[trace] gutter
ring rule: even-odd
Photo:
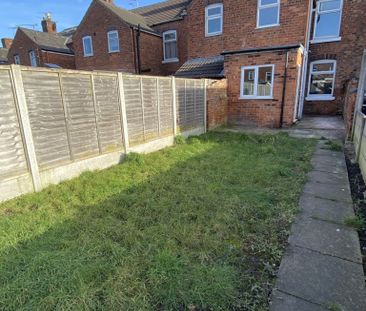
[[[297,44],[293,45],[288,45],[280,46],[268,47],[258,48],[242,49],[238,50],[226,51],[222,52],[221,55],[228,55],[243,54],[247,54],[263,52],[271,52],[276,51],[289,50],[299,48],[301,47],[301,44]]]

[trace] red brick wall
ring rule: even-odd
[[[337,61],[337,67],[334,93],[335,97],[335,101],[319,101],[305,102],[304,107],[304,112],[308,114],[338,114],[343,112],[343,108],[345,97],[345,92],[348,81],[354,78],[358,78],[363,52],[366,47],[366,34],[365,36],[366,22],[365,16],[366,8],[366,0],[344,0],[341,29],[341,34],[342,40],[339,42],[323,43],[311,44],[309,58],[309,67],[311,61],[323,59],[333,59]]]
[[[159,37],[141,32],[140,41],[141,69],[143,74],[145,73],[151,75],[162,75],[162,62],[163,56],[162,45],[162,41],[161,37]]]
[[[175,73],[187,59],[187,51],[188,53],[187,46],[188,34],[186,26],[187,24],[185,20],[177,21],[166,23],[152,27],[158,32],[162,33],[169,30],[177,30],[177,38],[178,56],[179,62],[161,64],[162,74],[165,75],[171,75]],[[161,42],[162,50],[163,47]],[[162,55],[163,60],[163,54]]]
[[[56,64],[63,68],[70,69],[75,69],[75,56],[73,55],[69,55],[63,54],[47,51],[43,51],[41,52],[42,66],[46,63]]]
[[[228,97],[229,101],[228,114],[228,122],[235,124],[242,124],[263,127],[268,127],[275,128],[280,126],[282,100],[284,76],[286,56],[286,50],[279,52],[270,52],[259,54],[250,54],[227,56],[225,66],[226,77],[228,80]],[[265,65],[266,64],[271,64],[275,65],[273,95],[273,99],[240,99],[241,66]],[[283,126],[290,126],[293,122],[294,107],[296,99],[297,72],[298,55],[298,51],[294,50],[289,51],[289,61],[287,71],[287,76],[286,89],[283,113]]]
[[[307,26],[309,0],[282,0],[280,7],[280,26],[258,29],[256,28],[257,18],[257,6],[258,0],[228,0],[224,1],[216,0],[207,0],[203,1],[193,1],[188,10],[187,22],[189,26],[190,37],[188,41],[188,58],[203,57],[218,55],[225,50],[232,50],[248,48],[257,48],[262,47],[305,43],[306,30]],[[205,8],[208,4],[224,2],[223,15],[223,34],[218,36],[210,37],[205,37]]]
[[[208,117],[207,123],[208,129],[212,129],[219,126],[227,124],[228,114],[228,108],[227,85],[227,79],[221,79],[223,80],[213,81],[208,85],[207,90],[207,119]]]
[[[131,28],[120,20],[116,15],[102,5],[95,1],[93,1],[77,30],[73,38],[73,46],[75,54],[76,69],[91,70],[113,70],[129,72],[135,73],[134,37]],[[111,30],[118,30],[119,34],[120,48],[120,52],[116,53],[108,53],[108,47],[107,32]],[[93,56],[89,57],[84,57],[82,38],[85,36],[91,36],[93,43]]]

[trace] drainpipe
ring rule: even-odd
[[[141,74],[141,63],[140,46],[140,42],[141,28],[139,23],[138,25],[136,38],[137,46],[137,62],[138,74]]]
[[[137,55],[136,48],[135,31],[133,27],[131,25],[131,31],[133,47],[133,57],[135,73],[139,72],[138,71],[137,64],[137,59],[136,61],[137,56],[136,53]]]
[[[306,35],[305,46],[303,64],[302,72],[301,87],[300,102],[298,114],[299,118],[301,119],[303,115],[303,109],[305,98],[306,83],[307,79],[308,64],[310,41],[312,25],[313,15],[314,10],[313,7],[313,0],[309,0],[309,14],[307,31]]]
[[[284,72],[283,84],[282,99],[281,106],[280,123],[280,128],[284,127],[283,126],[284,110],[285,103],[285,99],[287,83],[287,72],[289,56],[289,52],[287,50],[286,55],[285,65]]]

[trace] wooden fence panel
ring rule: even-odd
[[[0,95],[1,93],[0,107],[0,179],[4,179],[19,175],[28,172],[28,168],[25,155],[21,132],[18,117],[14,95],[12,86],[10,70],[0,70]]]
[[[173,134],[173,110],[172,99],[173,95],[172,88],[172,83],[171,79],[163,78],[158,80],[158,96],[159,100],[160,122],[160,136],[165,137]]]
[[[91,83],[91,75],[73,74],[67,73],[61,75],[62,86],[67,115],[71,149],[74,159],[81,159],[99,154],[98,140],[96,122],[96,115],[94,105]]]
[[[157,83],[157,79],[148,77],[149,78],[141,78],[142,84],[142,93],[144,112],[144,124],[145,122],[144,131],[144,143],[158,138],[159,134],[159,125],[158,104]]]
[[[117,75],[115,76],[94,75],[94,89],[97,109],[96,113],[97,113],[98,126],[100,143],[103,153],[119,150],[123,148],[122,127],[121,116],[119,102],[118,84]]]
[[[22,75],[29,115],[36,155],[38,164],[41,169],[57,166],[71,161],[71,156],[68,141],[65,116],[58,74],[50,72],[23,71]]]

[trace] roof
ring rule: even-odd
[[[8,49],[4,48],[0,48],[0,63],[7,62],[8,60]]]
[[[103,0],[97,0],[100,4],[104,6],[108,9],[112,11],[114,13],[122,20],[128,24],[137,27],[139,24],[142,29],[149,31],[153,33],[156,33],[154,29],[150,28],[147,22],[144,17],[131,11],[129,11],[119,7],[112,3],[109,3]]]
[[[131,10],[133,12],[144,16],[147,22],[150,26],[176,20],[181,18],[182,13],[187,7],[190,4],[191,0],[169,0],[165,1]]]
[[[37,31],[25,28],[18,28],[25,34],[42,49],[46,50],[51,51],[69,54],[73,54],[73,52],[68,48],[66,44],[68,43],[69,38],[68,36],[64,36],[59,33],[50,33]]]
[[[175,74],[175,76],[179,77],[202,78],[224,78],[224,56],[219,56],[210,57],[204,58],[199,58],[191,59],[185,62]]]

